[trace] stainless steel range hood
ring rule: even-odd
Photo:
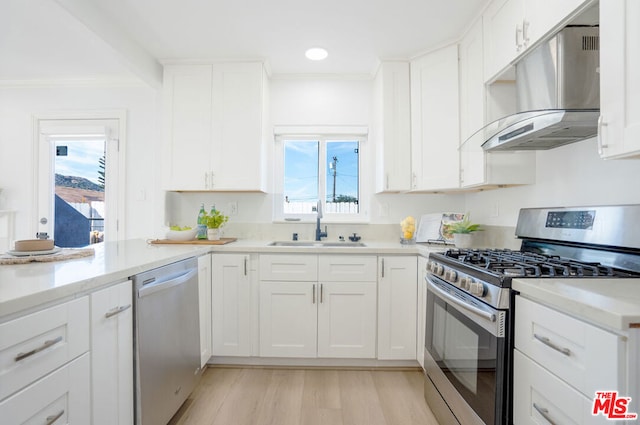
[[[491,123],[481,130],[484,140],[483,149],[491,151],[518,150],[546,150],[596,136],[600,102],[598,66],[599,62],[599,27],[566,27],[550,40],[537,47],[516,64],[516,85],[518,113],[500,119]]]

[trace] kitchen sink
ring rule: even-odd
[[[337,242],[319,241],[275,241],[268,244],[268,246],[281,247],[313,247],[317,248],[328,247],[366,247],[366,244],[359,242],[335,241]]]

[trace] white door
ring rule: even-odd
[[[330,283],[320,283],[318,298],[318,357],[349,358],[375,358],[376,342],[376,282],[332,282]]]
[[[600,33],[601,41],[600,60],[601,110],[599,134],[599,153],[602,158],[640,158],[640,71],[640,29],[637,24],[640,17],[640,2],[629,0],[612,0],[600,3]]]
[[[250,340],[250,285],[248,265],[249,256],[241,254],[214,254],[212,264],[212,275],[213,287],[212,294],[213,312],[212,316],[213,336],[213,356],[249,356],[251,347]]]
[[[417,260],[415,256],[379,257],[378,305],[378,359],[401,359],[414,360],[416,356],[416,330],[417,308]]]
[[[260,286],[260,355],[264,357],[316,357],[317,343],[317,299],[316,284],[309,282],[269,282],[261,281]]]
[[[93,425],[132,425],[134,421],[133,408],[133,327],[132,290],[131,281],[127,281],[91,294],[91,388]]]
[[[72,188],[58,189],[65,192],[60,198],[67,197],[65,201],[61,203],[67,211],[77,211],[88,219],[91,234],[86,237],[87,243],[119,239],[119,235],[124,234],[122,225],[124,190],[124,167],[119,166],[123,162],[122,136],[124,132],[124,114],[113,113],[104,118],[86,119],[55,117],[36,117],[34,124],[35,130],[36,156],[34,202],[37,215],[32,218],[33,233],[44,232],[56,240],[56,215],[55,211],[56,173],[62,181],[72,182]],[[64,227],[59,224],[58,232],[73,232],[74,226]],[[99,187],[103,187],[103,199],[99,199]],[[82,242],[75,242],[74,246],[82,246]]]

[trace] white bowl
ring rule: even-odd
[[[187,241],[194,240],[196,236],[197,232],[197,228],[186,230],[169,230],[166,235],[167,239],[177,241]]]

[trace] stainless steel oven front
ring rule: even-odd
[[[479,300],[472,295],[453,286],[432,273],[427,273],[426,282],[427,292],[424,363],[425,373],[425,398],[440,424],[464,425],[493,424],[505,425],[509,414],[508,410],[510,357],[508,330],[508,310],[499,310]]]

